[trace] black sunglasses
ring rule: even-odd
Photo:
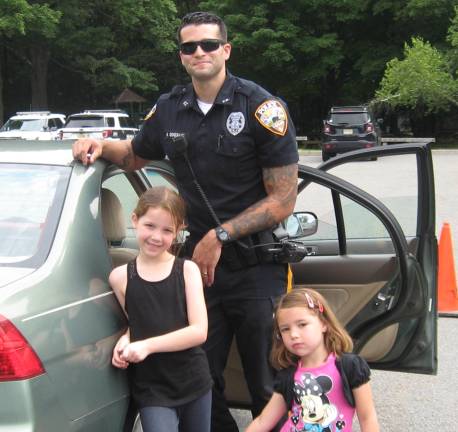
[[[194,54],[198,46],[200,46],[204,52],[212,52],[218,49],[221,45],[225,43],[224,41],[217,39],[205,39],[200,41],[186,42],[180,44],[180,50],[183,54],[188,55]]]

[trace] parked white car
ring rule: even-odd
[[[86,137],[90,137],[98,139],[104,139],[121,140],[133,138],[139,129],[134,126],[128,114],[121,110],[86,110],[83,112],[69,115],[66,123],[64,127],[58,131],[58,139],[76,139]]]
[[[7,121],[0,129],[0,139],[14,139],[37,140],[51,140],[56,139],[58,129],[62,128],[65,122],[65,115],[63,114],[52,113],[49,111],[29,111],[25,112],[18,112]]]

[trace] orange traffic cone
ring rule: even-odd
[[[438,260],[438,311],[443,312],[458,311],[458,295],[453,252],[451,234],[449,223],[445,222],[443,225],[439,241]]]

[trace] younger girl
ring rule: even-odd
[[[366,362],[359,356],[347,353],[353,348],[351,339],[330,308],[326,300],[318,293],[309,289],[295,289],[281,298],[275,312],[274,334],[271,360],[274,367],[279,370],[275,382],[273,395],[261,414],[251,423],[246,432],[267,432],[273,429],[279,420],[288,412],[288,417],[280,432],[296,432],[303,431],[320,432],[351,431],[355,408],[362,432],[378,432],[379,428],[369,383],[370,371]]]
[[[195,263],[174,256],[169,251],[180,229],[184,228],[185,206],[183,200],[173,191],[164,187],[155,187],[143,193],[132,216],[140,252],[136,259],[113,270],[108,279],[129,320],[128,330],[119,340],[114,348],[112,362],[115,367],[128,368],[131,392],[136,405],[139,409],[143,432],[210,432],[211,390],[212,382],[205,353],[200,346],[207,338],[207,316],[200,272]]]

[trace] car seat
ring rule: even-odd
[[[122,243],[126,236],[126,227],[122,205],[117,195],[110,190],[102,187],[101,194],[101,211],[104,234],[107,240],[108,249],[112,262],[114,268],[130,261],[136,257],[139,250],[122,247]]]

